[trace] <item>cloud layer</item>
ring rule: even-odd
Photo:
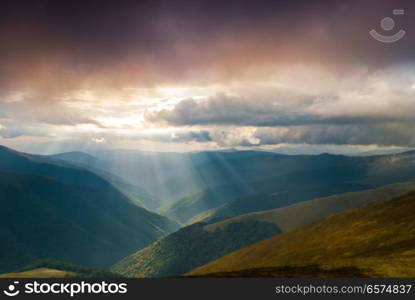
[[[36,137],[53,141],[59,139],[83,139],[88,142],[102,140],[122,145],[145,142],[186,144],[222,147],[275,145],[283,143],[304,143],[311,144],[415,146],[413,133],[415,105],[415,34],[415,24],[410,15],[415,8],[413,1],[359,1],[325,0],[191,1],[105,1],[91,0],[33,1],[8,0],[0,2],[0,135],[2,143],[25,137]],[[396,44],[381,44],[368,35],[370,28],[384,33],[378,24],[384,16],[392,16],[396,21],[396,30],[405,29],[408,34]],[[393,16],[392,9],[403,8],[407,13],[403,16]]]
[[[415,71],[410,68],[398,68],[377,72],[368,72],[348,77],[346,81],[332,75],[330,80],[324,77],[319,80],[325,82],[307,93],[307,87],[300,87],[283,79],[278,82],[291,88],[262,87],[260,94],[253,91],[247,96],[231,96],[220,94],[199,100],[185,99],[179,102],[171,109],[166,109],[146,114],[149,121],[176,126],[209,126],[218,127],[225,126],[228,131],[231,125],[249,129],[251,142],[247,141],[246,132],[240,140],[241,145],[252,145],[290,143],[368,145],[372,144],[385,145],[415,146],[415,135],[412,129],[415,124]],[[319,83],[317,77],[313,83]],[[307,74],[314,74],[310,69]]]

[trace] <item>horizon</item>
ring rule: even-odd
[[[404,148],[375,149],[363,151],[357,150],[353,152],[325,151],[318,149],[307,149],[291,147],[286,148],[282,147],[280,151],[279,148],[273,149],[259,149],[255,148],[247,149],[239,149],[233,148],[213,150],[198,150],[181,152],[167,151],[149,151],[137,149],[126,149],[116,148],[112,149],[106,148],[101,148],[85,149],[79,150],[75,149],[66,151],[44,152],[43,150],[36,152],[37,151],[32,152],[22,149],[14,148],[0,144],[0,146],[11,150],[30,155],[51,156],[62,154],[66,154],[77,153],[89,155],[96,157],[110,153],[152,154],[157,154],[161,155],[166,154],[179,154],[183,155],[186,154],[219,153],[244,152],[261,152],[287,156],[304,156],[335,155],[352,157],[359,156],[363,157],[366,156],[377,156],[409,153],[415,151],[415,148]]]
[[[34,1],[30,4],[17,1],[3,1],[1,7],[0,57],[6,58],[0,62],[0,143],[10,147],[39,154],[92,149],[125,149],[159,152],[186,152],[234,149],[243,150],[255,149],[299,153],[346,153],[402,151],[415,147],[414,119],[415,103],[415,38],[409,33],[396,43],[384,44],[370,37],[369,29],[379,29],[379,21],[401,5],[408,15],[394,16],[396,29],[403,28],[408,32],[415,29],[408,16],[415,4],[407,1],[396,1],[387,3],[350,1],[257,1],[230,1],[226,3],[198,0],[187,6],[187,1],[143,3],[139,1],[117,1],[74,3],[70,1]]]

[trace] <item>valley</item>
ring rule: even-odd
[[[178,153],[157,153],[112,151],[91,153],[71,152],[52,155],[32,155],[0,146],[0,237],[4,242],[0,248],[0,273],[15,272],[39,259],[53,259],[73,264],[109,269],[120,276],[141,277],[202,276],[236,277],[289,276],[375,276],[380,273],[386,276],[408,275],[409,269],[383,270],[373,269],[371,257],[368,267],[357,254],[345,262],[327,258],[325,264],[307,252],[299,252],[293,264],[282,264],[286,257],[276,258],[276,264],[262,263],[251,257],[242,270],[225,259],[274,239],[281,240],[277,250],[266,250],[274,253],[292,251],[290,243],[308,236],[322,245],[326,236],[335,236],[334,232],[327,232],[322,241],[308,230],[320,222],[333,222],[326,227],[339,231],[339,242],[357,246],[357,241],[343,241],[345,233],[335,226],[339,221],[347,231],[356,224],[372,224],[363,213],[353,214],[354,218],[340,216],[385,202],[415,190],[414,152],[371,156],[317,155],[288,155],[259,151],[233,151]],[[38,266],[31,269],[40,276],[67,276],[52,268]],[[376,241],[384,234],[375,228],[368,228],[374,235],[367,238]],[[301,251],[311,251],[316,244],[310,244]],[[411,212],[410,200],[401,202]],[[31,276],[30,273],[12,273],[18,276]],[[406,264],[395,259],[396,265]],[[406,217],[407,226],[413,226]],[[396,256],[391,248],[389,255]],[[321,249],[322,258],[326,255]]]

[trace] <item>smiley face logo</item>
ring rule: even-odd
[[[5,295],[10,296],[8,297],[13,297],[18,295],[20,292],[20,291],[16,289],[16,285],[20,284],[19,283],[18,281],[14,281],[14,283],[9,285],[7,289],[3,291]]]
[[[377,32],[377,31],[373,29],[369,31],[369,33],[373,38],[380,42],[385,43],[393,43],[398,41],[403,38],[403,37],[406,33],[405,30],[400,30],[396,33],[392,35],[385,35]],[[381,20],[380,25],[381,27],[385,32],[390,31],[395,27],[395,20],[389,17],[386,17]],[[402,9],[396,9],[392,11],[394,15],[404,15],[404,10]]]

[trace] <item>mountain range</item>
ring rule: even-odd
[[[389,198],[407,192],[415,190],[415,183],[403,183],[390,185],[370,190],[336,195],[303,202],[286,207],[270,210],[247,214],[210,223],[196,223],[185,227],[179,230],[124,259],[111,268],[114,272],[131,277],[148,277],[177,276],[241,248],[248,246],[273,235],[279,235],[317,220],[329,215],[361,206],[371,202]]]
[[[376,201],[355,209],[332,215],[307,225],[260,242],[232,253],[188,273],[187,276],[227,277],[383,277],[415,277],[414,265],[415,261],[415,220],[413,216],[415,212],[415,192],[410,192],[405,194],[385,200]]]
[[[292,234],[330,216],[386,199],[415,189],[414,151],[385,155],[354,157],[327,154],[313,155],[285,155],[260,151],[220,151],[185,153],[153,153],[119,150],[93,153],[71,152],[46,156],[24,153],[0,146],[0,238],[4,241],[0,247],[0,272],[12,272],[38,259],[48,258],[91,267],[110,268],[123,276],[142,277],[177,276],[215,261],[268,238]],[[208,273],[238,272],[245,274],[289,275],[293,274],[311,276],[374,276],[375,272],[365,270],[356,265],[349,266],[322,265],[320,261],[311,260],[309,265],[254,265],[248,269],[214,270]],[[260,273],[249,273],[255,268]],[[208,274],[195,273],[195,277]]]
[[[40,258],[53,258],[72,263],[98,267],[108,267],[123,257],[178,229],[177,223],[147,210],[135,204],[105,179],[90,171],[52,158],[22,153],[0,146],[0,238],[2,242],[0,248],[0,271],[13,271]]]
[[[356,192],[352,192],[325,197],[302,202],[281,208],[245,214],[225,219],[205,226],[206,230],[214,231],[220,228],[228,226],[232,223],[237,223],[252,220],[271,223],[277,225],[281,230],[284,233],[304,225],[311,223],[329,215],[359,207],[374,201],[386,199],[415,190],[415,181],[408,183],[399,183],[388,185],[373,189]]]
[[[376,188],[388,184],[411,181],[415,181],[415,173],[413,169],[415,158],[415,152],[411,151],[395,154],[355,157],[328,154],[312,155],[286,155],[261,151],[215,151],[184,153],[155,153],[119,150],[92,153],[100,161],[87,160],[88,166],[116,174],[126,182],[143,187],[147,193],[157,200],[151,207],[144,203],[147,208],[169,217],[183,224],[189,224],[200,221],[208,222],[217,218],[230,217],[257,211],[279,208],[299,202],[337,194]]]

